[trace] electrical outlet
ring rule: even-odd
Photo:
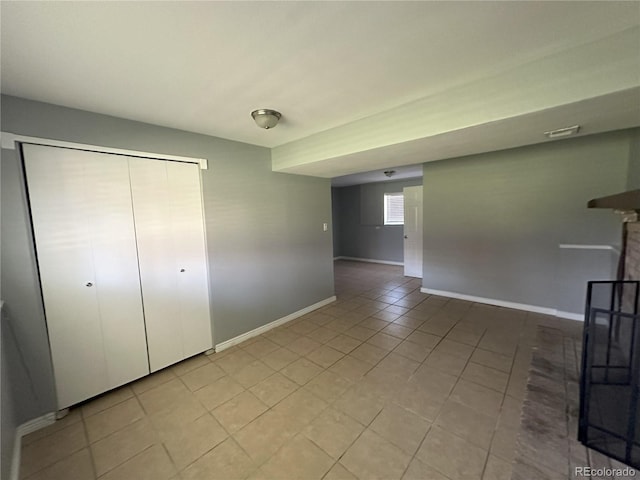
[[[323,230],[324,232],[328,231],[328,223],[323,223]]]

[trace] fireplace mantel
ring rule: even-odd
[[[636,213],[640,213],[640,189],[632,190],[608,196],[593,199],[588,202],[588,208],[604,208],[625,211],[635,211]]]

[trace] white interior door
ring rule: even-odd
[[[138,158],[130,158],[129,162],[139,257],[140,275],[144,302],[150,369],[156,371],[188,357],[212,348],[211,322],[209,312],[208,282],[199,170],[198,165]]]
[[[23,145],[25,164],[46,318],[57,390],[58,408],[62,409],[149,373],[130,191],[127,158],[98,153],[44,146]]]
[[[423,233],[422,229],[423,225],[422,212],[423,186],[414,186],[403,188],[404,200],[404,275],[412,277],[422,278],[423,242]]]

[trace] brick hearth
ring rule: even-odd
[[[556,325],[538,327],[537,342],[530,367],[526,393],[521,416],[521,424],[511,480],[552,480],[577,479],[612,480],[612,477],[583,476],[575,467],[589,467],[595,469],[626,468],[623,464],[585,447],[577,441],[579,406],[579,387],[582,339],[582,325],[560,322]],[[640,222],[629,222],[627,227],[624,280],[640,280]],[[634,471],[632,476],[616,476],[616,480],[640,478],[640,472]]]

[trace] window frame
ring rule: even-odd
[[[404,192],[389,192],[384,194],[383,199],[383,225],[388,226],[404,226]],[[392,206],[391,202],[398,197],[401,199],[402,205],[402,217],[399,221],[397,213],[394,217],[393,212],[389,211]],[[392,216],[392,218],[388,217]]]

